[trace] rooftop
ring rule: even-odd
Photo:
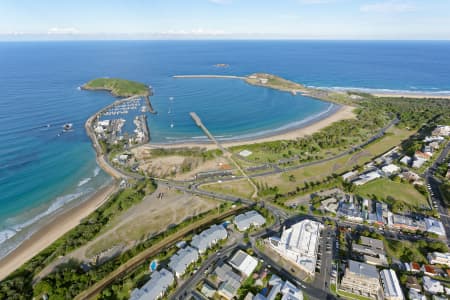
[[[349,260],[349,271],[360,276],[364,276],[366,277],[379,279],[379,275],[376,267],[372,266],[368,264],[351,260]]]

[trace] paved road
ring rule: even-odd
[[[432,203],[438,211],[440,215],[440,219],[444,225],[446,233],[448,246],[450,246],[450,217],[448,214],[448,208],[443,196],[439,188],[442,183],[439,179],[434,176],[435,172],[437,168],[440,164],[444,163],[450,152],[450,142],[448,142],[438,158],[435,161],[431,167],[424,173],[425,181],[431,195],[431,199]]]
[[[194,291],[197,284],[201,280],[205,277],[206,273],[209,273],[210,269],[221,259],[224,260],[232,254],[239,246],[238,244],[234,244],[220,250],[219,255],[213,254],[209,257],[207,259],[193,276],[189,277],[177,290],[170,298],[174,300],[183,299],[189,299],[192,291]]]

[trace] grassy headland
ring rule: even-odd
[[[275,75],[264,73],[255,73],[246,77],[245,80],[248,84],[267,87],[279,90],[293,92],[305,92],[306,90],[304,86],[298,83],[293,82]]]
[[[119,97],[142,96],[149,96],[150,92],[149,87],[142,83],[123,79],[115,78],[99,78],[92,80],[82,86],[82,89],[89,90],[98,90],[109,91],[113,95]]]

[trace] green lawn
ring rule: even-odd
[[[428,206],[428,203],[424,195],[420,194],[414,187],[414,186],[408,183],[403,183],[395,182],[385,178],[381,178],[370,182],[356,188],[355,193],[365,197],[373,198],[377,198],[381,200],[387,200],[388,203],[394,205],[396,201],[400,201],[406,204],[415,208],[419,208],[423,205]],[[394,199],[394,203],[390,203],[388,197]]]
[[[83,86],[84,89],[91,90],[107,90],[111,92],[115,96],[123,97],[136,96],[149,96],[149,88],[145,84],[133,81],[123,79],[115,78],[99,78],[90,81]]]
[[[227,181],[219,183],[214,183],[202,185],[200,188],[208,191],[215,192],[221,194],[230,194],[238,197],[250,199],[254,191],[253,187],[250,184],[245,178],[241,180],[233,181]]]

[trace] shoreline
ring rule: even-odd
[[[81,203],[72,207],[68,207],[64,210],[52,217],[34,233],[8,254],[0,260],[0,280],[2,280],[26,263],[32,258],[80,223],[80,221],[96,210],[100,206],[108,200],[110,196],[118,190],[118,186],[116,182],[111,182],[98,190]]]
[[[229,140],[218,139],[224,147],[229,147],[266,142],[281,140],[291,140],[311,134],[320,130],[330,125],[335,122],[346,119],[350,119],[355,117],[353,111],[355,107],[344,105],[337,105],[332,103],[336,108],[325,114],[307,121],[306,122],[294,127],[271,132],[261,136],[237,137],[235,139]],[[202,147],[208,149],[215,148],[215,144],[208,140],[203,141],[183,140],[184,141],[179,141],[164,143],[150,143],[143,146],[148,146],[152,148],[168,148],[170,149],[188,147]]]
[[[407,98],[428,99],[450,99],[450,95],[444,95],[429,93],[404,93],[406,92],[401,93],[397,93],[389,92],[385,93],[381,92],[376,92],[374,93],[370,93],[374,96],[379,98],[382,97],[403,98]]]

